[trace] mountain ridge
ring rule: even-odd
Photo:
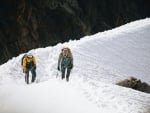
[[[91,1],[91,0],[46,0],[7,0],[3,1],[0,1],[0,49],[1,47],[0,54],[1,52],[0,64],[5,62],[14,56],[18,56],[21,53],[27,52],[31,49],[55,45],[60,42],[64,42],[73,39],[79,39],[84,36],[94,34],[98,32],[114,28],[132,21],[148,17],[150,16],[150,12],[149,7],[150,3],[149,0],[138,0],[134,1],[128,0],[124,1],[116,0],[115,2],[112,0],[100,0],[102,1],[95,0]]]

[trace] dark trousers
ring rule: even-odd
[[[69,78],[71,70],[70,68],[64,67],[62,66],[61,70],[62,74],[62,79],[64,79],[65,77],[65,72],[67,69],[66,78],[66,80],[69,81]]]
[[[31,70],[32,78],[31,82],[34,82],[36,78],[36,73],[35,69],[27,69],[27,70],[25,74],[25,81],[28,85],[29,83],[29,73]]]

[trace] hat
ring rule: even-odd
[[[29,57],[32,57],[33,56],[32,53],[27,53],[28,58]]]

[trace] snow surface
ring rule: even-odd
[[[145,93],[133,90],[133,89],[123,87],[115,85],[118,81],[123,80],[132,76],[150,84],[150,70],[150,18],[142,20],[136,21],[109,31],[98,33],[92,36],[87,36],[78,41],[70,41],[63,44],[59,44],[53,47],[41,48],[29,51],[29,52],[34,54],[37,59],[37,78],[36,83],[26,85],[24,81],[24,73],[22,73],[21,62],[22,54],[17,57],[10,60],[6,63],[0,66],[0,113],[150,113],[150,94]],[[59,53],[62,47],[66,46],[70,47],[72,51],[74,59],[74,67],[71,73],[70,81],[61,80],[60,74],[57,70],[57,62]]]

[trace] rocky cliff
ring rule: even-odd
[[[4,63],[9,59],[19,54],[27,51],[33,48],[43,47],[56,44],[60,42],[68,41],[70,39],[78,39],[85,35],[90,35],[102,31],[109,29],[125,24],[125,23],[150,16],[150,9],[149,11],[150,1],[148,0],[91,0],[1,0],[0,3],[0,56],[1,54],[0,60],[0,64]]]

